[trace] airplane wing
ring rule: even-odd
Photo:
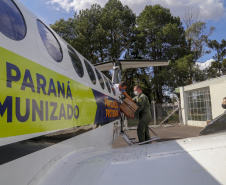
[[[169,65],[169,62],[171,61],[164,60],[160,60],[156,61],[152,60],[118,60],[121,64],[122,69],[135,68],[145,67],[158,66],[164,66]],[[103,71],[112,70],[113,68],[114,62],[109,61],[111,62],[106,62],[98,64],[95,64],[94,66],[101,71]]]
[[[226,146],[225,144],[226,136],[224,132],[219,134],[211,135],[165,142],[126,148],[100,151],[88,150],[82,150],[72,153],[64,158],[49,170],[45,177],[37,184],[46,185],[52,184],[57,185],[67,184],[73,185],[77,184],[82,185],[137,185],[137,184],[144,185],[156,184],[161,185],[173,185],[178,184],[182,185],[201,184],[209,185],[224,184],[226,183],[225,169],[226,163]]]

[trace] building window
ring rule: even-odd
[[[18,8],[12,1],[8,0],[0,0],[0,32],[9,38],[17,41],[21,40],[25,37],[26,33],[26,27],[24,19],[19,9]]]
[[[63,55],[61,47],[57,39],[47,26],[46,26],[39,20],[37,20],[37,24],[39,32],[40,35],[44,45],[50,56],[57,62],[61,62],[63,58]]]
[[[203,121],[212,120],[212,110],[211,105],[210,92],[209,87],[207,88],[197,89],[195,90],[186,92],[187,101],[188,119],[188,120]]]

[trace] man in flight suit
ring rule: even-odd
[[[134,115],[135,116],[139,116],[139,123],[137,129],[137,133],[139,140],[139,142],[143,142],[149,140],[150,140],[149,130],[148,126],[151,120],[150,105],[148,98],[145,94],[142,93],[141,86],[137,85],[134,88],[134,94],[136,95],[132,100],[137,104],[138,108]]]

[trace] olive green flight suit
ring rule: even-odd
[[[136,112],[135,111],[135,116],[138,116],[139,114],[139,122],[137,130],[137,134],[139,139],[139,142],[143,142],[149,140],[150,140],[149,130],[148,126],[151,120],[150,105],[148,98],[145,94],[141,93],[141,94],[133,98],[133,101],[137,104],[138,108]]]

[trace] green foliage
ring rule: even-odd
[[[224,76],[225,74],[226,76],[226,57],[224,60],[223,58],[222,65],[221,69]]]
[[[195,58],[193,54],[188,54],[190,55],[185,55],[185,56],[177,60],[172,60],[169,67],[168,66],[169,70],[164,72],[168,73],[167,74],[167,77],[166,82],[168,89],[166,90],[172,91],[176,88],[179,87],[192,84],[193,83],[203,81],[207,78],[206,73],[206,71],[203,71],[198,68],[198,66],[196,66],[196,62]]]
[[[137,27],[138,33],[137,38],[142,39],[145,47],[141,48],[139,55],[143,58],[154,60],[160,60],[176,58],[180,58],[182,53],[184,53],[184,48],[186,48],[185,35],[184,28],[183,30],[182,24],[179,17],[175,17],[171,15],[170,10],[159,5],[151,6],[146,6],[137,19]],[[154,67],[152,73],[152,80],[151,78],[152,86],[153,98],[158,102],[163,102],[163,88],[167,86],[168,77],[166,69],[170,70],[170,67],[166,68],[167,67]]]
[[[128,85],[128,93],[133,97],[133,87],[137,84],[141,85],[144,93],[148,96],[150,100],[156,100],[157,104],[171,99],[164,95],[164,91],[174,91],[175,88],[204,80],[207,78],[218,76],[220,74],[226,74],[226,60],[223,60],[225,53],[225,40],[220,44],[215,41],[209,41],[209,48],[219,51],[216,57],[220,63],[213,63],[211,67],[206,71],[201,71],[195,65],[198,58],[205,53],[205,44],[215,28],[212,27],[208,30],[205,22],[198,21],[191,24],[189,28],[185,31],[179,17],[172,16],[169,9],[165,8],[160,5],[146,6],[137,18],[133,12],[127,5],[123,5],[120,0],[109,0],[103,8],[97,4],[93,4],[90,9],[82,10],[75,14],[74,17],[67,20],[61,19],[51,26],[56,32],[72,46],[77,49],[80,53],[93,63],[98,63],[120,58],[124,54],[124,59],[130,59],[171,60],[170,65],[166,67],[140,68],[123,70],[122,75],[123,80],[126,80]],[[110,78],[110,72],[103,73]]]
[[[128,41],[131,35],[131,31],[135,25],[135,19],[136,19],[135,15],[132,11],[128,6],[123,6],[121,2],[118,0],[109,0],[103,9],[103,19],[102,17],[103,28],[108,31],[107,32],[106,39],[107,37],[107,53],[109,57],[108,59],[113,58],[119,58],[127,45],[127,39]]]
[[[159,59],[163,59],[176,57],[178,53],[172,52],[177,48],[182,45],[186,46],[185,39],[185,34],[179,17],[173,17],[170,12],[170,10],[159,5],[152,6],[146,6],[137,19],[137,29],[141,33],[137,36],[142,38],[145,42],[145,46],[142,51],[142,58],[155,59],[153,60]]]
[[[97,4],[92,5],[90,9],[82,10],[77,14],[75,14],[73,19],[69,19],[66,21],[62,19],[58,21],[53,25],[51,26],[54,30],[89,60],[93,63],[103,62],[113,58],[119,58],[124,50],[128,45],[127,41],[131,38],[131,31],[135,25],[136,16],[128,6],[123,6],[121,2],[117,0],[109,0],[103,9]]]
[[[208,42],[208,46],[212,49],[216,51],[216,55],[212,57],[216,60],[215,61],[211,63],[211,65],[208,70],[208,78],[212,78],[221,76],[226,74],[226,59],[223,58],[226,56],[226,40],[223,39],[220,44],[219,42],[215,40],[211,40]]]
[[[150,71],[147,70],[149,69],[143,68],[139,68],[137,69],[128,69],[123,71],[122,75],[122,79],[126,81],[127,83],[127,90],[128,94],[132,97],[134,96],[133,92],[134,86],[138,84],[141,85],[143,93],[145,93],[149,98],[149,100],[155,99],[153,97],[152,84],[150,80]]]
[[[216,51],[216,53],[214,57],[213,58],[220,62],[221,62],[226,55],[226,41],[225,39],[223,39],[220,44],[218,41],[214,40],[210,40],[208,44],[208,46],[212,49]]]
[[[74,39],[76,39],[77,35],[76,30],[76,28],[74,28],[74,19],[70,18],[66,21],[64,19],[60,19],[60,20],[55,22],[55,24],[51,25],[50,25],[52,29],[56,32],[64,39],[70,44],[72,44]]]
[[[198,21],[191,24],[191,26],[186,29],[186,37],[188,44],[189,49],[193,52],[196,60],[205,54],[209,52],[205,50],[205,47],[207,47],[208,39],[210,35],[214,32],[215,29],[216,28],[211,26],[209,30],[208,30],[206,26],[206,22]]]
[[[89,60],[94,63],[98,62],[100,57],[102,62],[106,56],[102,51],[105,47],[106,41],[106,37],[104,36],[106,32],[102,27],[101,23],[102,15],[102,9],[100,5],[96,4],[95,4],[91,6],[91,9],[81,10],[78,15],[75,15],[74,20],[75,18],[75,22],[74,22],[77,27],[77,32],[79,33],[77,37],[74,41],[75,41],[73,46],[78,49],[80,53],[84,55]]]

